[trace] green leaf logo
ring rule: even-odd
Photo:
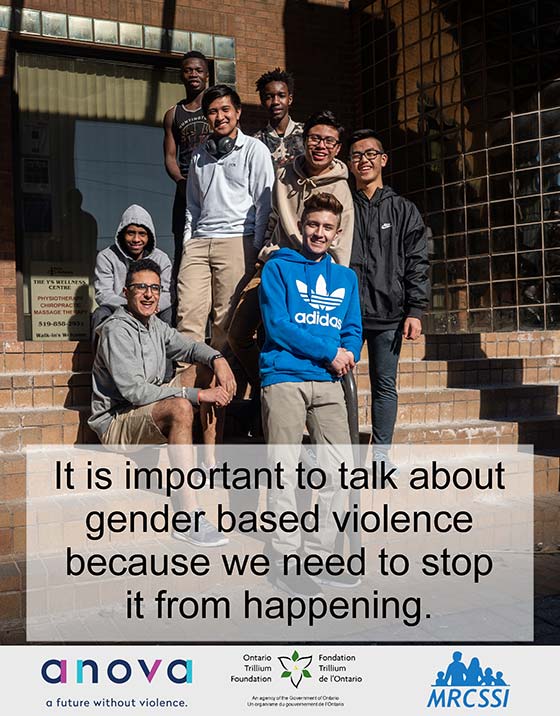
[[[281,678],[290,678],[292,685],[297,689],[303,678],[313,678],[308,668],[312,661],[312,656],[300,656],[297,650],[294,650],[291,656],[278,657],[283,669],[281,676]]]

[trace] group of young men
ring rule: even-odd
[[[261,404],[264,435],[268,444],[299,444],[306,424],[313,442],[331,444],[351,442],[340,380],[359,360],[363,340],[367,341],[372,394],[373,441],[377,459],[385,458],[392,439],[397,409],[396,374],[402,338],[417,339],[429,293],[426,233],[417,207],[382,183],[388,156],[376,132],[366,129],[353,133],[348,143],[348,164],[356,189],[350,190],[348,166],[339,159],[344,129],[328,109],[314,114],[303,124],[292,121],[289,112],[293,99],[293,77],[277,68],[256,81],[261,102],[270,123],[252,138],[240,131],[241,103],[236,91],[224,84],[206,88],[209,73],[206,58],[198,52],[185,54],[181,68],[187,97],[165,114],[165,168],[176,184],[173,220],[176,253],[172,262],[157,249],[154,225],[146,211],[134,205],[123,214],[113,246],[99,254],[96,269],[96,298],[100,306],[94,317],[97,347],[93,373],[92,426],[104,444],[168,443],[170,447],[191,445],[194,411],[200,406],[210,466],[223,410],[236,394],[236,380],[223,353],[232,350]],[[186,495],[183,507],[197,517],[198,528],[177,536],[202,546],[222,545],[225,540],[201,514],[192,495]],[[169,378],[170,361],[197,366]],[[285,505],[295,504],[295,489],[270,498]],[[280,542],[273,545],[278,555],[302,546]],[[208,319],[212,330],[209,345],[205,341]],[[176,291],[176,317],[171,309]],[[179,459],[191,459],[183,450]]]

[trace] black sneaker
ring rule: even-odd
[[[352,575],[348,573],[344,573],[337,575],[333,575],[325,574],[314,576],[313,579],[320,584],[334,588],[349,589],[357,587],[361,584],[361,579],[357,576]]]
[[[202,515],[198,517],[198,529],[194,530],[192,526],[188,532],[180,532],[174,529],[171,536],[177,540],[186,542],[199,547],[217,547],[229,544],[229,539],[222,534]],[[193,519],[192,525],[196,524],[194,517],[194,512],[191,512]]]
[[[294,569],[289,569],[288,574],[283,574],[281,568],[277,567],[277,571],[275,581],[276,586],[286,592],[294,596],[307,597],[311,597],[316,596],[322,593],[321,589],[315,581],[305,573],[296,574]]]

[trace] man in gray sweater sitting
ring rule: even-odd
[[[88,422],[103,444],[119,446],[153,444],[168,444],[171,459],[177,464],[184,463],[186,469],[192,466],[192,437],[193,407],[204,403],[224,408],[231,400],[236,390],[235,379],[227,361],[220,353],[203,343],[186,339],[156,316],[162,288],[160,267],[152,259],[142,259],[129,265],[124,290],[126,305],[118,307],[99,329],[99,343],[93,367],[92,414]],[[220,546],[228,542],[204,516],[204,512],[199,509],[195,492],[184,489],[178,492],[176,507],[190,514],[192,528],[185,532],[174,532],[173,536],[201,547]],[[168,385],[164,382],[166,359],[201,364],[214,372],[213,386],[203,390],[188,386],[184,371],[175,376]]]

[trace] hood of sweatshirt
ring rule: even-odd
[[[154,224],[151,215],[141,206],[134,204],[126,209],[123,213],[115,235],[115,245],[119,252],[130,261],[130,257],[126,252],[122,243],[120,235],[124,228],[132,224],[139,226],[143,226],[148,231],[149,235],[143,258],[149,258],[156,247],[157,242]]]
[[[332,184],[338,181],[342,181],[347,182],[348,176],[348,171],[346,165],[341,161],[335,158],[330,168],[322,174],[312,177],[308,176],[305,170],[305,155],[300,155],[294,159],[293,165],[293,169],[298,177],[297,182],[299,186],[303,187],[303,201],[309,197],[313,191],[321,188],[326,185],[330,185],[329,191],[333,194]]]

